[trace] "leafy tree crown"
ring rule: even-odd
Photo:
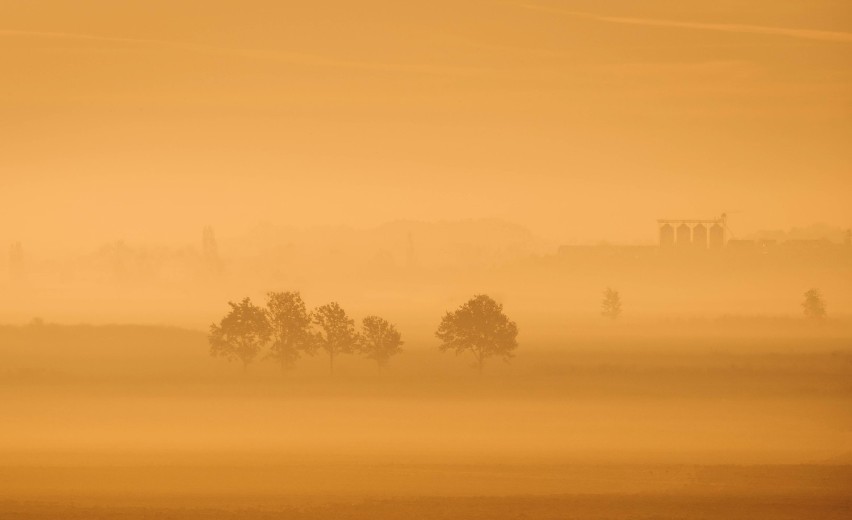
[[[827,314],[824,300],[820,291],[815,288],[813,288],[804,293],[805,298],[802,304],[805,316],[811,319],[820,320],[825,318]]]
[[[435,335],[443,342],[439,347],[441,351],[453,351],[457,354],[470,352],[475,355],[480,368],[486,358],[496,356],[506,359],[513,357],[513,352],[518,346],[517,340],[518,326],[504,314],[502,305],[486,295],[477,295],[455,311],[446,313],[441,322]]]
[[[350,319],[345,312],[337,302],[332,302],[316,309],[313,313],[313,321],[320,329],[317,336],[318,343],[325,351],[332,355],[339,353],[352,353],[358,344],[358,337],[354,325],[354,320]]]
[[[262,309],[254,305],[249,298],[245,298],[240,303],[228,302],[231,309],[227,315],[218,324],[212,324],[210,328],[209,341],[211,348],[211,355],[215,357],[224,357],[230,360],[237,359],[247,364],[256,357],[265,343],[270,339],[271,329],[265,313]]]
[[[392,356],[402,352],[401,346],[405,343],[401,340],[401,336],[396,327],[386,320],[377,316],[368,316],[362,320],[362,330],[360,336],[360,350],[367,358],[375,360],[380,365],[385,365]]]
[[[284,367],[290,367],[300,356],[301,351],[312,355],[318,347],[314,341],[310,329],[312,321],[311,315],[307,310],[299,292],[272,292],[268,294],[266,313],[271,329],[272,336],[271,357],[278,359]]]
[[[604,297],[602,303],[601,315],[613,319],[615,319],[619,317],[621,313],[621,300],[619,292],[608,287],[604,292]]]

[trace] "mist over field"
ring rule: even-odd
[[[0,308],[6,324],[0,327],[0,512],[11,518],[356,518],[616,518],[844,518],[850,507],[852,439],[852,321],[849,316],[852,248],[824,237],[771,242],[729,240],[724,250],[669,248],[658,245],[553,245],[505,221],[479,221],[397,224],[365,231],[296,232],[265,226],[240,239],[220,239],[207,227],[196,244],[162,249],[116,244],[91,255],[9,255]],[[485,295],[517,328],[506,353],[480,359],[474,350],[438,350],[453,337],[437,337],[447,319],[479,295]],[[257,317],[258,335],[269,320],[293,318],[273,312],[271,292],[290,304],[304,300],[306,334],[285,363],[274,337],[258,338],[257,351],[230,350],[228,316]],[[379,315],[403,341],[383,358],[371,357],[361,338],[329,359],[331,332],[313,317],[336,301],[354,334],[366,334],[362,319]]]
[[[793,318],[722,318],[711,320],[654,320],[614,323],[567,321],[561,334],[524,342],[510,363],[492,360],[478,376],[471,357],[438,352],[433,340],[413,341],[383,369],[361,356],[339,356],[332,376],[322,355],[300,359],[296,367],[285,372],[273,361],[257,361],[244,372],[237,364],[210,357],[206,332],[172,327],[121,325],[55,325],[41,322],[0,328],[0,399],[4,413],[0,483],[2,509],[13,518],[133,518],[140,517],[221,518],[229,514],[261,518],[363,518],[452,517],[515,518],[522,513],[557,519],[567,512],[589,518],[644,514],[676,518],[699,511],[727,518],[843,518],[849,507],[852,379],[852,323],[840,320],[817,325]]]
[[[0,520],[437,519],[844,519],[852,517],[852,264],[852,3],[833,0],[480,0],[283,2],[279,0],[5,0],[0,3],[0,332]]]
[[[830,302],[832,317],[852,314],[852,281],[845,230],[826,226],[793,231],[790,240],[760,238],[762,231],[723,252],[680,251],[671,255],[657,248],[654,221],[649,220],[646,244],[558,244],[537,236],[527,228],[498,219],[475,219],[460,221],[399,221],[373,228],[295,228],[268,224],[251,227],[234,236],[220,236],[213,227],[200,227],[176,245],[109,241],[80,253],[67,248],[56,252],[34,250],[22,241],[19,261],[7,254],[0,263],[10,275],[0,280],[0,309],[8,322],[23,324],[37,318],[63,323],[143,323],[205,329],[226,307],[226,302],[249,296],[261,302],[269,291],[298,290],[313,307],[334,299],[358,317],[373,313],[386,314],[405,324],[406,335],[430,340],[441,314],[478,292],[486,292],[513,308],[513,315],[523,317],[525,337],[562,335],[565,320],[595,321],[599,316],[600,293],[610,285],[622,290],[629,319],[654,316],[714,318],[730,314],[753,316],[800,316],[801,292],[818,286]],[[203,229],[208,229],[213,243],[205,248]]]

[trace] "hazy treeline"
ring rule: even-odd
[[[309,312],[299,292],[269,292],[265,309],[253,304],[248,297],[237,303],[229,302],[230,311],[218,324],[211,324],[209,338],[211,355],[240,361],[244,369],[261,354],[264,348],[268,346],[266,357],[276,360],[284,370],[290,369],[303,354],[314,355],[321,349],[329,356],[329,370],[333,371],[335,356],[346,354],[359,353],[376,361],[380,367],[386,364],[391,356],[401,351],[402,342],[400,334],[394,325],[379,316],[368,316],[363,319],[360,331],[356,330],[354,321],[337,302],[330,302]]]
[[[379,316],[369,315],[362,320],[360,330],[356,330],[354,321],[337,302],[330,302],[309,312],[299,292],[272,292],[267,295],[266,307],[262,308],[252,303],[249,297],[237,303],[229,302],[230,311],[218,324],[211,324],[209,338],[211,355],[241,361],[244,370],[268,347],[266,357],[276,360],[284,370],[290,369],[303,354],[312,355],[323,350],[329,359],[329,370],[333,372],[335,356],[357,353],[376,362],[381,369],[391,358],[402,351],[403,341],[397,327]],[[517,345],[518,326],[504,314],[502,305],[486,295],[477,295],[453,312],[446,312],[435,335],[441,340],[440,350],[459,354],[470,353],[475,357],[477,369],[481,372],[487,359],[496,356],[509,359]]]
[[[376,362],[379,368],[386,366],[392,357],[402,351],[402,336],[395,325],[374,314],[362,319],[360,330],[356,330],[355,322],[337,302],[331,302],[309,311],[299,292],[269,292],[265,308],[255,305],[248,297],[237,303],[229,302],[230,310],[218,323],[211,324],[209,338],[211,356],[241,361],[244,370],[266,349],[265,357],[277,361],[283,370],[291,369],[302,355],[314,355],[321,350],[329,357],[329,371],[333,372],[335,357],[348,354],[359,354]],[[476,295],[456,310],[445,314],[435,334],[440,341],[439,350],[472,355],[480,373],[489,357],[512,358],[517,347],[518,326],[503,313],[503,306],[487,295]],[[804,293],[803,312],[808,319],[819,321],[827,317],[826,306],[820,290],[813,288]],[[609,288],[604,289],[600,315],[610,320],[617,320],[622,314],[622,303],[619,291]]]

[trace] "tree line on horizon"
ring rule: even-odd
[[[359,354],[376,362],[379,369],[385,367],[392,357],[402,352],[402,336],[394,324],[379,316],[370,315],[362,319],[360,330],[356,330],[355,322],[337,302],[330,302],[309,312],[298,291],[268,293],[265,307],[256,306],[248,296],[238,303],[228,302],[230,310],[219,322],[211,325],[208,338],[211,356],[241,361],[244,370],[268,347],[266,358],[278,361],[283,371],[291,369],[302,355],[315,355],[321,350],[329,357],[329,371],[333,373],[335,358],[340,355]],[[435,333],[441,343],[438,348],[441,352],[451,351],[458,354],[473,354],[476,369],[481,373],[489,357],[512,358],[517,347],[518,326],[503,313],[503,306],[487,295],[478,294],[454,311],[445,313]],[[822,321],[827,315],[824,300],[819,290],[814,288],[807,291],[802,305],[806,318],[816,321]],[[611,320],[617,320],[622,312],[620,292],[608,287],[603,293],[601,315]]]
[[[237,303],[229,302],[230,310],[219,322],[211,325],[208,337],[211,355],[241,362],[244,370],[267,348],[266,358],[276,360],[284,371],[291,369],[302,355],[315,355],[321,350],[329,357],[329,371],[333,373],[335,358],[340,355],[359,354],[376,362],[380,369],[387,365],[392,357],[402,352],[403,339],[394,324],[379,316],[369,315],[362,320],[360,330],[356,330],[354,321],[337,302],[330,302],[309,312],[298,291],[268,293],[265,307],[256,306],[248,297]],[[517,325],[506,316],[501,305],[487,295],[476,295],[456,310],[445,314],[435,334],[442,342],[438,349],[459,354],[469,353],[474,356],[477,368],[481,372],[488,358],[498,356],[509,360],[517,346]]]

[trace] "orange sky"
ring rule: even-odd
[[[223,234],[238,234],[260,221],[301,226],[341,224],[368,226],[399,218],[427,220],[501,216],[552,240],[654,241],[656,217],[707,217],[729,210],[734,232],[825,222],[846,227],[852,223],[852,174],[852,3],[819,0],[613,1],[326,1],[4,0],[0,6],[0,244],[19,239],[35,243],[99,242],[117,238],[146,241],[195,241],[203,224],[211,223]]]

